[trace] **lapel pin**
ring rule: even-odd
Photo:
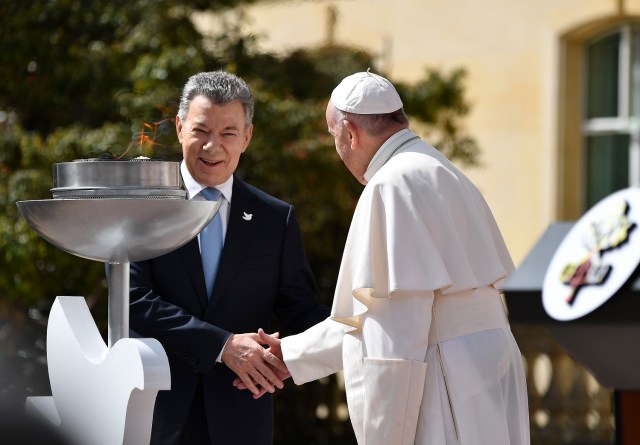
[[[243,219],[247,221],[248,221],[252,220],[253,215],[251,214],[249,214],[245,212],[243,212]]]

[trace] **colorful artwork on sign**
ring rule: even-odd
[[[607,262],[605,257],[607,253],[626,244],[632,231],[637,227],[636,223],[629,221],[628,215],[630,207],[628,202],[624,201],[620,206],[612,206],[613,213],[591,223],[589,233],[585,237],[586,247],[588,251],[587,255],[578,263],[570,262],[563,269],[560,275],[561,281],[572,289],[566,300],[569,305],[573,304],[582,286],[600,285],[606,282],[612,270],[613,265]]]
[[[547,269],[543,286],[543,304],[548,314],[553,318],[560,320],[569,320],[581,317],[593,311],[614,295],[635,271],[640,260],[640,234],[635,232],[640,220],[640,188],[629,188],[615,193],[602,200],[586,213],[573,227],[558,247]]]

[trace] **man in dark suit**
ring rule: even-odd
[[[201,199],[207,188],[221,194],[220,220],[223,245],[217,270],[206,270],[209,266],[201,260],[210,250],[202,235],[177,250],[157,258],[131,264],[130,326],[138,335],[159,339],[168,356],[171,374],[171,391],[159,391],[156,399],[151,444],[211,444],[266,445],[272,443],[273,409],[271,396],[255,400],[248,392],[236,390],[232,383],[237,374],[256,395],[260,386],[272,392],[281,385],[287,368],[259,343],[258,328],[268,329],[273,314],[279,319],[283,334],[300,332],[329,316],[328,309],[318,305],[314,279],[304,252],[300,230],[293,207],[243,182],[234,175],[240,156],[246,149],[252,136],[253,96],[247,84],[235,75],[218,71],[193,75],[184,87],[176,120],[176,129],[183,151],[181,171],[189,199]],[[211,292],[206,291],[205,275],[216,276]]]

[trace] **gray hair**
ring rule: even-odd
[[[335,123],[340,126],[344,125],[344,119],[350,122],[365,130],[369,135],[376,136],[382,134],[390,127],[394,127],[399,124],[408,125],[408,119],[403,108],[390,113],[378,114],[357,114],[343,111],[333,106],[333,118]]]
[[[203,96],[210,100],[217,105],[224,105],[239,100],[243,106],[245,117],[245,123],[247,127],[251,125],[254,111],[254,98],[250,88],[245,81],[233,74],[223,71],[214,71],[212,72],[202,72],[194,75],[189,78],[183,89],[179,105],[178,116],[181,121],[185,121],[187,116],[190,104],[193,99],[198,96]]]

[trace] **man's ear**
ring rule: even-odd
[[[355,125],[351,122],[345,119],[343,123],[349,135],[351,147],[351,149],[355,149],[355,145],[359,143],[360,139],[359,137],[359,133],[360,129]]]
[[[249,144],[252,137],[253,128],[253,124],[252,124],[244,131],[243,135],[244,139],[244,146],[242,150],[243,154],[246,150]]]
[[[182,133],[181,135],[182,127],[182,123],[179,117],[177,115],[176,117],[175,123],[176,127],[176,131],[179,142],[182,143]]]

